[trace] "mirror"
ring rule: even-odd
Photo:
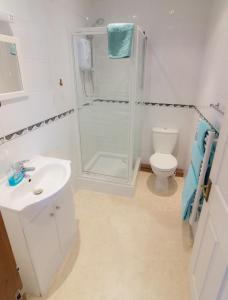
[[[15,37],[3,35],[0,35],[0,101],[21,97],[26,95],[25,94],[23,83],[20,60],[20,50],[18,41]]]

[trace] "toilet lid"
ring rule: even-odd
[[[176,158],[172,155],[171,154],[167,154],[155,153],[150,157],[150,161],[151,165],[158,169],[162,170],[164,171],[173,169],[177,167],[177,162]]]

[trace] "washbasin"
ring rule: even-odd
[[[31,205],[36,204],[41,201],[46,201],[56,194],[62,190],[69,180],[71,175],[71,168],[70,161],[47,157],[41,156],[37,156],[25,165],[35,167],[35,170],[29,174],[29,177],[23,179],[23,181],[14,187],[9,187],[7,180],[3,182],[0,191],[0,207],[8,208],[8,209],[20,211],[27,207]]]

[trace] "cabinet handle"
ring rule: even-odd
[[[50,216],[53,217],[54,215],[54,213],[50,213]]]
[[[56,206],[56,209],[59,210],[60,208],[60,206]]]

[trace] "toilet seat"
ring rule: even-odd
[[[177,161],[175,157],[173,155],[169,154],[155,153],[150,158],[150,162],[151,166],[155,167],[155,168],[161,172],[166,172],[171,170],[176,169],[177,165]]]

